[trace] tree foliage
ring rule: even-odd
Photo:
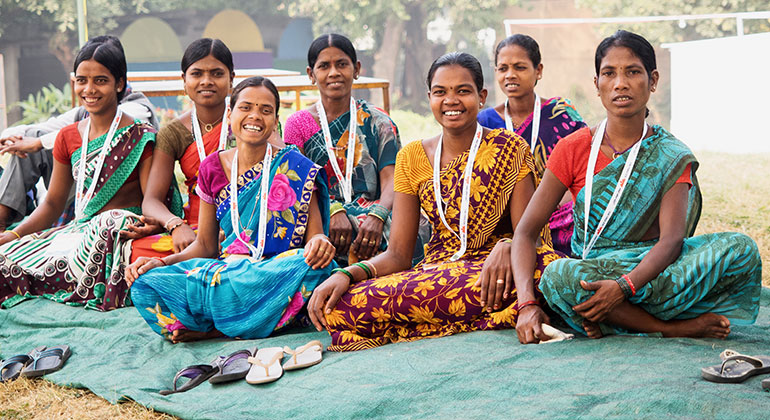
[[[764,11],[768,10],[768,0],[673,0],[669,1],[647,0],[576,0],[577,6],[590,8],[597,16],[655,16],[730,13]],[[643,34],[654,45],[667,42],[677,42],[736,35],[736,19],[706,19],[686,21],[683,29],[680,22],[645,23],[630,25],[623,25],[626,29]],[[744,20],[744,32],[748,34],[770,31],[770,20],[765,19],[757,20]]]

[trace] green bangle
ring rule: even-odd
[[[332,270],[332,274],[337,273],[335,272],[340,272],[347,276],[351,282],[355,282],[355,279],[353,275],[347,270],[343,268],[336,268]]]
[[[384,222],[387,220],[390,215],[391,211],[384,206],[377,204],[370,206],[368,214],[379,219]]]
[[[365,264],[361,262],[357,262],[352,265],[360,267],[366,274],[368,279],[372,278],[372,272],[370,268]]]
[[[338,212],[343,211],[345,210],[343,204],[339,202],[333,202],[330,206],[330,214],[334,214]]]

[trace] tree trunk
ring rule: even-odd
[[[67,74],[71,71],[75,56],[74,57],[73,47],[71,44],[69,36],[65,33],[60,32],[52,35],[48,43],[49,51],[59,60]]]
[[[403,41],[404,21],[393,15],[389,15],[385,24],[385,30],[380,48],[374,56],[374,77],[388,80],[390,82],[391,100],[396,90],[397,79],[396,81],[399,54],[403,47]],[[382,92],[379,88],[373,91],[372,98],[373,102],[378,105],[383,103]]]
[[[427,38],[425,17],[424,2],[412,2],[407,9],[410,19],[405,23],[404,62],[403,68],[404,74],[401,89],[403,106],[419,113],[424,113],[429,109],[426,97],[427,88],[424,82],[429,64],[435,58],[426,56],[431,50],[431,44]]]

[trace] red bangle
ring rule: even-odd
[[[534,305],[539,306],[538,302],[535,300],[532,300],[521,303],[519,303],[518,306],[517,310],[519,311],[528,306]]]
[[[635,295],[637,291],[634,285],[627,274],[624,274],[620,277],[623,278],[625,280],[631,289],[632,293],[632,297],[633,296]]]
[[[160,257],[155,256],[153,257],[152,258],[159,261],[165,266],[167,265],[165,261]]]

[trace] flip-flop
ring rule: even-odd
[[[770,379],[765,379],[761,381],[762,389],[766,391],[770,391]]]
[[[163,396],[186,391],[196,387],[207,380],[212,376],[217,373],[218,369],[216,366],[201,364],[186,367],[177,372],[173,382],[173,390],[162,390],[158,392]],[[180,378],[183,377],[191,379],[180,386],[177,386]]]
[[[252,365],[246,377],[246,381],[251,384],[259,384],[271,382],[278,380],[283,375],[283,369],[279,361],[283,358],[283,349],[279,347],[272,347],[259,349],[255,357],[249,357],[248,362]]]
[[[286,346],[283,348],[283,352],[291,356],[288,361],[283,364],[283,369],[288,371],[307,367],[320,363],[322,360],[322,353],[323,349],[322,344],[319,340],[313,340],[306,344],[293,350]]]
[[[60,370],[66,361],[71,356],[71,351],[68,345],[55,346],[47,347],[42,350],[37,349],[29,355],[33,358],[32,363],[25,366],[20,373],[22,377],[38,377]]]
[[[545,334],[550,338],[547,340],[541,340],[538,344],[558,342],[566,340],[570,340],[574,338],[574,334],[569,334],[547,324],[541,323],[541,328],[544,334]]]
[[[701,369],[701,376],[708,381],[720,383],[739,383],[754,375],[770,373],[770,356],[749,356],[738,353],[731,350],[727,350],[720,355],[723,361],[721,365],[717,365],[706,367]]]
[[[254,355],[257,351],[256,347],[250,350],[239,350],[227,356],[220,356],[215,363],[218,370],[208,381],[212,384],[224,383],[232,381],[242,379],[248,374],[251,366],[248,361],[248,358]]]

